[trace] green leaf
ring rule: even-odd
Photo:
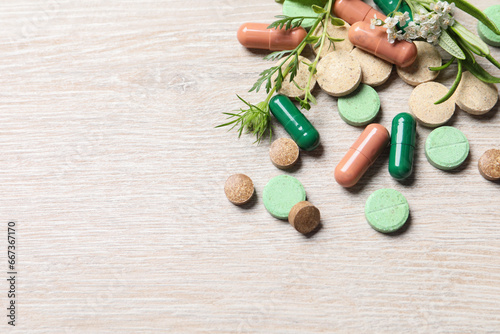
[[[491,54],[485,57],[494,65],[498,68],[500,69],[500,63],[495,59],[491,56]]]
[[[500,83],[500,78],[492,76],[477,63],[473,63],[468,60],[463,62],[463,64],[465,68],[480,80],[487,83]]]
[[[462,60],[466,58],[464,53],[461,49],[457,44],[445,30],[443,30],[439,39],[439,45],[447,52],[452,56],[459,59],[463,59]]]
[[[323,8],[316,5],[312,5],[312,8],[315,13],[320,14],[326,13],[326,10]]]
[[[434,71],[440,71],[445,69],[451,65],[456,58],[454,57],[452,57],[448,62],[441,66],[437,67],[429,67],[429,70]]]
[[[341,19],[334,17],[330,16],[330,20],[332,25],[335,26],[344,26],[346,22]]]
[[[487,26],[490,30],[492,30],[495,34],[500,35],[500,31],[498,27],[480,10],[476,7],[474,6],[470,3],[464,0],[451,0],[449,1],[455,3],[456,7],[464,11],[477,19]]]
[[[330,41],[333,42],[341,42],[345,40],[342,38],[335,38],[328,36],[327,36]]]
[[[437,104],[436,105],[444,102],[450,98],[453,95],[457,88],[461,80],[462,74],[462,61],[460,60],[458,60],[458,67],[457,74],[456,78],[449,91],[440,99],[433,104]]]
[[[490,54],[488,46],[477,36],[472,33],[459,23],[455,21],[455,24],[451,28],[461,39],[467,43],[466,46],[470,45],[469,49],[475,53],[479,55],[484,56]]]

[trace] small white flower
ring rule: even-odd
[[[427,38],[427,42],[434,44],[438,44],[437,43],[439,39],[439,36],[437,35],[429,35]]]
[[[395,18],[391,17],[387,17],[385,21],[384,27],[388,29],[392,29],[391,28],[395,27],[395,26],[398,22],[399,21]]]
[[[377,18],[376,14],[374,14],[374,18],[370,20],[370,27],[371,29],[375,29],[375,26],[379,26],[382,25],[382,20]]]
[[[389,43],[393,44],[395,41],[397,37],[397,33],[393,31],[392,30],[390,34],[388,31],[387,38],[389,42]]]
[[[450,4],[446,2],[445,3],[443,7],[443,13],[446,14],[453,14],[455,7],[455,3],[452,3]]]

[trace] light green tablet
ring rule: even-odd
[[[469,143],[465,135],[459,130],[453,127],[447,126],[442,126],[432,131],[428,136],[425,145],[425,154],[430,164],[439,169],[446,170],[451,170],[460,166],[466,159],[469,153]]]
[[[380,232],[385,233],[391,233],[400,229],[406,222],[409,216],[409,206],[405,197],[399,192],[393,189],[384,188],[386,189],[379,189],[370,195],[366,202],[365,209],[365,216],[371,227]]]
[[[380,99],[378,93],[370,86],[362,83],[355,91],[348,95],[338,98],[338,108],[340,117],[347,123],[354,126],[363,126],[372,122],[377,115],[380,109]]]
[[[482,23],[483,22],[478,21],[477,29],[479,35],[484,42],[492,46],[500,47],[500,35],[496,34]],[[500,30],[500,5],[495,5],[485,9],[483,12]]]
[[[277,218],[286,220],[293,206],[298,203],[306,200],[306,193],[302,184],[294,177],[287,175],[280,175],[271,179],[264,188],[263,193],[263,201],[265,207],[271,215]]]
[[[313,11],[312,6],[315,5],[321,7],[325,6],[321,0],[287,0],[284,1],[282,10],[284,15],[292,17],[302,16],[309,17],[315,17],[319,15]],[[307,28],[311,27],[315,21],[314,19],[305,19],[302,23],[302,27]]]

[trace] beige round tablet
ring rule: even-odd
[[[225,185],[224,189],[226,196],[230,202],[236,205],[242,205],[248,202],[252,197],[254,192],[254,188],[252,180],[247,176],[243,174],[234,174],[227,179]]]
[[[493,181],[500,181],[500,149],[490,149],[484,153],[481,157],[478,162],[478,168],[481,174],[485,179]]]
[[[362,74],[362,83],[372,86],[377,86],[381,85],[387,81],[391,74],[393,65],[380,58],[373,55],[358,48],[354,48],[349,54],[356,59],[360,63]]]
[[[329,94],[337,97],[346,95],[352,92],[357,88],[361,81],[361,67],[358,61],[351,56],[347,51],[335,51],[328,54],[319,61],[317,68],[317,82],[324,91]]]
[[[437,49],[429,43],[421,41],[414,41],[417,48],[417,57],[413,64],[407,67],[397,67],[397,72],[402,80],[411,85],[416,86],[422,83],[434,80],[438,75],[440,71],[431,71],[428,67],[438,67],[442,65],[442,59]]]
[[[297,85],[303,89],[306,87],[309,77],[310,73],[308,67],[304,62],[309,64],[310,62],[306,57],[298,56],[299,62],[297,73],[292,82],[290,82],[290,73],[284,79],[281,87],[278,93],[293,98],[297,97],[304,98],[305,94],[304,90],[298,88]],[[312,90],[316,84],[316,77],[312,76],[310,88]],[[295,58],[293,56],[285,63],[282,69],[285,69],[288,64]],[[272,78],[273,83],[277,76],[277,72]],[[283,60],[279,60],[276,66],[280,64]]]
[[[299,232],[303,234],[307,234],[313,231],[318,227],[320,220],[320,212],[315,206],[310,203],[306,201],[302,201],[293,206],[288,216],[289,223]]]
[[[334,26],[329,21],[327,28],[327,32],[332,38],[339,39],[344,39],[343,41],[331,43],[329,40],[326,40],[321,53],[320,57],[323,57],[329,53],[335,51],[341,50],[349,52],[353,49],[353,45],[350,41],[348,37],[348,31],[350,26],[346,21],[344,26]],[[315,36],[320,36],[323,32],[323,25],[319,25],[316,29],[313,34]],[[311,45],[313,48],[314,53],[317,54],[319,50],[319,45],[316,49],[312,43]]]
[[[427,82],[415,87],[410,96],[409,103],[410,110],[414,117],[423,125],[429,127],[436,127],[444,124],[453,116],[455,109],[455,100],[453,96],[445,102],[436,105],[434,103],[444,96],[448,91],[448,87],[436,82]]]
[[[292,167],[297,161],[299,157],[299,148],[297,144],[291,139],[287,138],[279,138],[273,142],[270,148],[269,152],[272,163],[278,168],[282,169],[286,169]]]
[[[492,109],[496,104],[498,100],[498,89],[494,84],[486,83],[476,78],[474,75],[467,71],[464,71],[460,83],[455,94],[456,98],[456,104],[463,110],[473,115],[483,115]]]

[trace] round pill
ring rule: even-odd
[[[310,62],[307,58],[300,56],[298,57],[299,63],[297,72],[292,82],[290,82],[290,73],[283,79],[281,87],[278,93],[279,93],[292,98],[298,97],[303,99],[305,95],[305,88],[308,82],[310,74],[308,67],[305,63],[309,64]],[[315,76],[312,76],[310,88],[312,90],[316,84],[316,80]],[[293,57],[285,62],[284,69],[295,58]],[[278,74],[276,73],[272,78],[273,83]],[[281,62],[279,60],[276,66],[278,66]]]
[[[432,131],[428,136],[425,145],[425,154],[430,164],[439,169],[446,170],[451,170],[460,166],[466,159],[469,153],[469,144],[465,135],[459,130],[453,127],[447,126],[443,126]]]
[[[406,222],[409,216],[409,206],[405,197],[399,192],[393,189],[378,189],[368,197],[365,207],[365,216],[371,227],[380,232],[385,233],[391,233],[396,231],[402,227]]]
[[[417,57],[413,64],[407,67],[397,67],[397,72],[402,80],[411,85],[416,86],[422,83],[434,80],[438,75],[440,71],[431,71],[428,67],[438,67],[442,65],[442,59],[437,49],[429,43],[422,41],[415,41],[414,43],[417,48]]]
[[[482,23],[483,22],[478,21],[478,33],[482,40],[488,44],[492,46],[500,47],[500,35],[496,34]],[[500,5],[495,5],[485,9],[483,12],[489,19],[495,23],[497,27],[500,27]]]
[[[324,91],[330,95],[338,97],[346,95],[354,91],[360,83],[361,79],[361,67],[358,61],[353,58],[348,52],[339,50],[329,53],[319,61],[317,68],[317,82]]]
[[[226,196],[230,202],[236,205],[242,205],[246,203],[250,200],[254,193],[254,186],[252,180],[247,176],[243,174],[234,174],[229,177],[226,181],[224,189]]]
[[[344,39],[343,41],[331,43],[327,40],[321,52],[320,57],[324,57],[327,54],[336,51],[341,50],[349,52],[354,48],[353,44],[349,41],[348,36],[348,31],[350,26],[346,21],[343,26],[335,26],[328,22],[327,31],[331,38],[340,39]],[[315,36],[320,36],[323,32],[323,25],[319,25],[316,29],[313,34]],[[319,50],[319,45],[317,48],[313,48],[314,53],[317,54]],[[310,45],[313,46],[313,44]]]
[[[351,56],[358,60],[360,64],[362,73],[362,83],[369,85],[373,87],[381,85],[386,82],[389,78],[392,71],[392,64],[359,48],[354,48],[350,53]]]
[[[410,96],[409,103],[410,110],[414,117],[423,125],[429,127],[436,127],[445,124],[453,116],[455,109],[455,100],[453,96],[445,102],[436,105],[435,102],[441,98],[448,92],[448,88],[440,83],[434,82],[428,82],[415,87]]]
[[[361,84],[355,91],[348,95],[338,98],[338,108],[340,117],[347,123],[354,126],[363,126],[372,122],[377,115],[380,109],[380,99],[378,93],[371,87],[369,85]]]
[[[280,175],[271,179],[264,188],[263,193],[263,199],[264,205],[269,213],[273,216],[280,219],[287,219],[292,207],[299,202],[305,201],[306,197],[305,191],[301,183],[294,177],[287,175]]]
[[[318,227],[320,220],[320,211],[315,206],[310,203],[306,201],[302,201],[293,206],[288,216],[289,223],[299,232],[303,234],[307,234],[313,231]]]
[[[467,71],[464,71],[460,83],[455,94],[456,98],[456,103],[459,107],[461,109],[473,115],[483,115],[492,109],[496,104],[498,100],[498,88],[493,84],[484,82],[475,77],[474,75]]]
[[[481,157],[478,162],[478,167],[481,175],[487,180],[496,181],[500,180],[500,149],[490,149],[484,153]]]
[[[279,138],[273,142],[270,148],[269,152],[272,163],[278,168],[282,169],[286,169],[291,167],[297,162],[299,155],[299,148],[295,142],[291,139],[287,138]]]

